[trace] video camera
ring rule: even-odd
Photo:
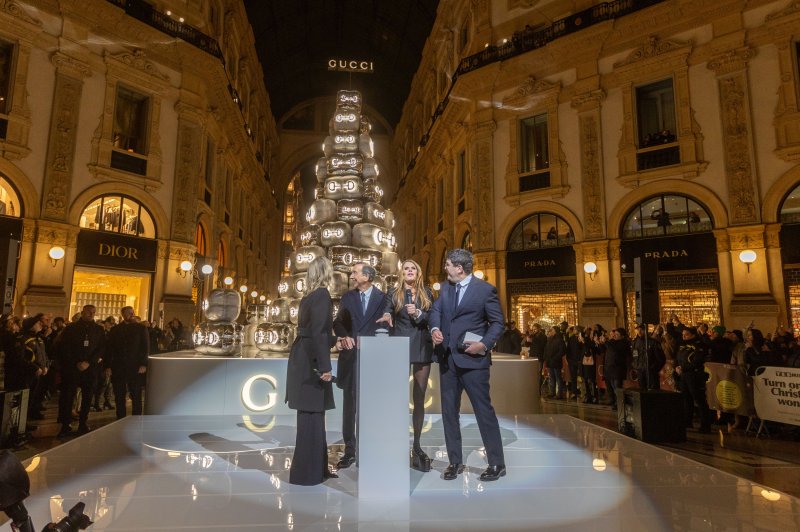
[[[0,508],[11,520],[11,529],[16,532],[35,532],[32,520],[22,501],[29,496],[30,488],[30,480],[24,468],[18,458],[8,450],[3,450],[0,454]],[[41,532],[73,532],[85,529],[93,523],[84,513],[85,504],[79,501],[59,523],[48,523]]]

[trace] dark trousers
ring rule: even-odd
[[[576,361],[572,361],[568,360],[568,366],[570,374],[570,384],[569,388],[571,393],[575,396],[579,395],[578,377],[581,376],[582,368],[582,363],[580,360]]]
[[[680,387],[684,402],[685,425],[691,428],[695,403],[698,408],[698,415],[700,419],[700,428],[705,430],[710,428],[711,417],[706,395],[706,375],[704,371],[684,371],[680,376]]]
[[[93,404],[99,411],[100,407],[100,398],[102,397],[104,401],[104,405],[110,405],[111,393],[112,391],[111,386],[111,381],[109,377],[106,377],[103,367],[98,367],[97,376],[97,384],[94,395]]]
[[[342,434],[345,447],[345,455],[350,456],[356,456],[357,444],[357,430],[356,426],[357,410],[357,398],[356,394],[357,384],[357,379],[353,377],[342,390],[343,395],[342,418]]]
[[[489,369],[467,369],[456,367],[449,359],[440,363],[440,377],[442,417],[449,462],[453,464],[463,464],[462,447],[462,440],[460,428],[460,406],[462,391],[466,390],[467,395],[472,405],[486,453],[488,465],[505,465],[503,449],[498,420],[490,400]]]
[[[299,485],[315,485],[323,482],[328,468],[327,457],[327,446],[325,428],[325,412],[317,412],[297,411],[297,432],[295,448],[289,475],[289,483]]]
[[[614,372],[606,370],[606,374],[608,377],[605,381],[607,394],[612,405],[612,406],[616,407],[617,403],[617,390],[623,390],[623,382],[621,378],[614,377]]]
[[[74,369],[62,371],[62,376],[59,399],[59,406],[58,421],[64,426],[70,425],[72,418],[72,407],[78,387],[81,389],[81,403],[79,411],[79,423],[84,426],[87,422],[95,384],[95,373],[94,368],[90,367],[81,372]]]
[[[141,415],[143,410],[142,391],[142,375],[134,372],[133,374],[127,372],[119,376],[112,372],[111,383],[114,390],[116,414],[118,420],[126,416],[126,394],[129,393],[132,401],[132,415]]]
[[[597,400],[596,379],[596,365],[582,365],[581,367],[582,375],[586,389],[586,397],[590,400]]]

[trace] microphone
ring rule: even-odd
[[[412,290],[410,289],[406,289],[405,292],[405,304],[411,304],[414,302],[413,299]]]

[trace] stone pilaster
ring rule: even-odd
[[[758,223],[760,219],[759,212],[756,169],[752,136],[752,123],[750,111],[747,62],[756,53],[746,46],[734,50],[730,50],[714,57],[708,63],[708,67],[717,75],[720,99],[723,130],[724,156],[730,208],[730,219],[731,225]]]
[[[493,134],[496,129],[496,124],[494,120],[479,122],[473,132],[471,154],[472,152],[471,171],[474,199],[474,204],[472,224],[475,251],[485,251],[494,249],[494,200],[493,185],[494,181],[493,162]]]
[[[604,178],[602,164],[601,120],[600,105],[606,94],[601,90],[595,90],[576,96],[572,101],[572,107],[578,111],[579,119],[581,162],[581,186],[584,220],[584,234],[586,240],[602,239],[605,235],[605,223]]]
[[[54,99],[51,121],[42,196],[42,217],[49,220],[66,222],[73,171],[77,128],[83,83],[83,79],[92,74],[88,64],[57,51],[50,59],[56,68]]]
[[[197,156],[202,150],[202,116],[199,110],[187,104],[178,102],[175,107],[179,115],[178,134],[172,216],[172,240],[188,243],[193,243],[195,234],[195,221],[197,212],[197,190],[198,178],[201,174],[201,158]]]

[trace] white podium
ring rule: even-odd
[[[373,337],[359,337],[359,377],[357,397],[358,427],[358,496],[360,500],[377,499],[408,499],[410,494],[409,437],[409,338],[381,335]]]

